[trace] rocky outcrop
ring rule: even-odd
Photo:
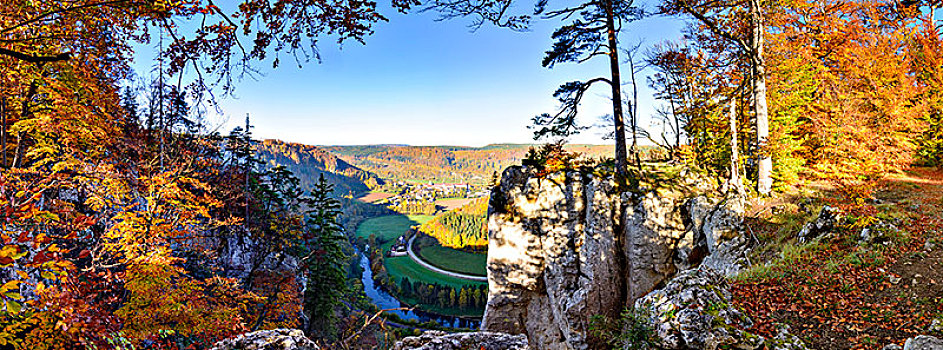
[[[905,350],[943,350],[943,340],[932,336],[922,335],[907,340],[903,348]]]
[[[560,173],[542,178],[534,177],[526,168],[512,167],[505,171],[501,183],[492,195],[489,210],[489,299],[481,329],[528,335],[531,346],[541,349],[578,349],[587,348],[585,322],[595,314],[608,314],[623,308],[624,280],[621,267],[623,263],[613,218],[617,215],[622,198],[613,195],[610,182],[596,180],[576,172]]]
[[[730,295],[724,287],[725,282],[721,276],[696,269],[692,269],[682,273],[669,282],[665,288],[653,292],[637,300],[634,307],[651,318],[655,335],[660,347],[666,349],[715,349],[721,346],[742,349],[756,349],[762,346],[763,339],[740,329],[752,328],[752,321],[738,310],[729,304]]]
[[[814,221],[806,224],[798,234],[797,239],[802,243],[809,241],[817,237],[833,230],[837,224],[841,219],[841,213],[839,209],[828,206],[824,206],[817,217]]]
[[[273,329],[246,333],[234,338],[224,340],[216,343],[210,350],[315,350],[320,348],[313,341],[305,337],[301,330],[293,329]]]
[[[896,344],[890,344],[884,347],[883,350],[943,350],[943,340],[932,336],[923,335],[908,339],[907,339],[903,347]]]
[[[683,350],[706,349],[711,350],[720,348],[749,350],[754,349],[807,349],[801,341],[783,329],[776,338],[768,339],[745,331],[753,326],[752,320],[729,303],[731,295],[722,276],[705,269],[692,269],[680,273],[667,284],[665,288],[653,292],[637,300],[635,304],[635,311],[648,316],[658,348]]]
[[[526,336],[520,335],[510,335],[505,333],[487,332],[456,333],[450,334],[439,331],[428,331],[417,337],[407,337],[395,344],[392,350],[462,350],[466,349],[503,350],[529,350],[528,343]]]
[[[530,167],[510,167],[503,174],[500,184],[493,190],[489,207],[489,300],[482,323],[482,330],[526,334],[532,347],[540,349],[586,349],[595,347],[588,335],[589,320],[597,315],[615,318],[638,298],[661,286],[679,270],[704,264],[721,273],[734,273],[745,260],[744,247],[747,242],[740,230],[742,206],[738,200],[721,200],[652,191],[620,192],[612,180],[592,174],[570,171],[540,176]]]

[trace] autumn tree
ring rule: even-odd
[[[696,19],[700,24],[702,29],[709,32],[738,52],[750,65],[749,77],[752,99],[755,134],[754,152],[757,172],[756,178],[758,193],[768,195],[772,189],[772,160],[767,149],[769,140],[769,107],[767,99],[767,68],[765,49],[766,22],[763,4],[758,0],[747,0],[740,2],[728,2],[677,0],[664,2],[660,11],[667,14],[686,14]]]
[[[771,117],[782,119],[773,125],[793,126],[772,149],[788,149],[806,164],[803,168],[809,175],[844,182],[858,182],[911,165],[916,147],[914,140],[924,129],[929,99],[921,98],[921,84],[932,84],[932,79],[919,63],[921,50],[914,45],[919,26],[916,8],[876,1],[845,2],[835,1],[795,1],[770,13],[768,43],[772,110]]]
[[[317,40],[326,36],[359,42],[372,32],[372,25],[384,19],[374,2],[337,2],[330,6],[298,1],[244,1],[231,8],[221,8],[212,1],[1,1],[0,26],[0,98],[3,102],[0,191],[0,269],[5,281],[0,287],[0,343],[19,349],[110,347],[120,331],[126,347],[138,347],[142,342],[184,341],[183,346],[206,347],[214,341],[255,327],[267,328],[296,326],[301,309],[300,285],[268,269],[259,269],[245,278],[232,277],[221,256],[230,237],[248,232],[272,243],[271,256],[283,256],[299,248],[307,226],[294,192],[286,189],[297,185],[285,171],[249,172],[226,151],[222,136],[202,130],[194,136],[192,103],[232,89],[237,78],[253,71],[252,63],[268,60],[275,66],[285,53],[300,61],[317,57]],[[153,104],[137,105],[138,99],[120,89],[130,76],[131,45],[162,42],[157,53],[167,61],[162,73],[174,84],[158,84]],[[140,119],[153,106],[179,116],[146,126]],[[167,137],[166,152],[157,152],[145,135],[155,132]],[[392,6],[403,11],[415,3],[397,1]]]

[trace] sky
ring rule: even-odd
[[[258,64],[264,75],[238,82],[234,95],[219,99],[222,114],[208,116],[208,124],[224,132],[244,123],[246,113],[250,114],[255,136],[316,145],[344,145],[389,144],[481,146],[494,143],[533,143],[532,130],[526,129],[534,115],[554,112],[558,105],[552,94],[561,83],[573,80],[583,80],[608,74],[607,58],[601,57],[583,64],[560,64],[551,69],[541,67],[540,61],[553,42],[550,36],[557,23],[538,20],[527,33],[485,26],[473,32],[465,18],[439,22],[435,13],[419,11],[404,15],[387,9],[384,13],[390,20],[375,25],[375,34],[366,38],[366,45],[351,41],[339,46],[329,37],[319,42],[321,61],[304,62],[301,68],[285,56],[280,67],[272,70],[269,63]],[[643,48],[663,41],[679,39],[683,21],[670,18],[651,18],[626,25],[620,39],[622,43],[643,42]],[[580,120],[585,124],[594,124],[612,108],[606,87],[593,88],[583,104]],[[648,126],[656,102],[651,97],[643,72],[639,77],[641,126]],[[570,138],[569,143],[612,143],[601,138],[602,131],[590,130]],[[146,67],[153,62],[138,62],[138,67]]]

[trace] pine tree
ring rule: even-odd
[[[305,238],[308,254],[301,260],[307,265],[308,279],[304,297],[304,311],[309,320],[306,332],[309,336],[325,336],[333,333],[333,314],[347,288],[343,263],[345,259],[341,245],[344,239],[341,228],[337,223],[340,205],[338,201],[329,196],[334,188],[321,175],[311,191],[307,224],[308,231]]]

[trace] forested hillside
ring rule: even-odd
[[[481,197],[473,200],[460,208],[437,215],[434,219],[421,225],[420,231],[438,240],[439,244],[447,248],[462,249],[483,250],[487,248],[488,242],[487,214],[488,202],[488,197]]]
[[[275,140],[264,140],[254,145],[259,158],[266,162],[269,166],[282,165],[292,172],[300,181],[302,186],[307,189],[311,188],[320,176],[324,176],[326,180],[334,186],[334,193],[337,197],[346,196],[357,196],[381,185],[385,182],[374,174],[351,165],[332,154],[315,146],[306,145]]]
[[[386,179],[400,181],[445,183],[446,182],[466,182],[476,184],[487,184],[495,172],[499,172],[509,165],[517,164],[533,145],[511,144],[496,144],[482,147],[382,145],[358,146],[326,146],[322,148],[361,168],[377,174]],[[612,151],[611,146],[581,145],[567,145],[566,149],[579,152],[590,158],[611,157]]]

